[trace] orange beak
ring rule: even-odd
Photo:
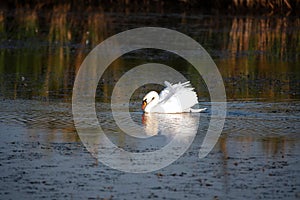
[[[142,110],[144,110],[147,105],[147,102],[144,100],[142,103]]]

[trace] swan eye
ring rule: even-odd
[[[154,100],[156,98],[154,97],[151,99]]]

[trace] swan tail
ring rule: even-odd
[[[196,109],[190,108],[190,112],[197,113],[201,112],[205,112],[207,109],[208,108]]]

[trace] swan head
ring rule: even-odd
[[[150,112],[151,109],[158,104],[159,100],[159,96],[157,92],[156,91],[152,91],[150,92],[143,98],[142,109],[143,111],[147,113]]]

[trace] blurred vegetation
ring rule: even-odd
[[[227,12],[241,13],[250,12],[257,13],[261,12],[278,13],[299,13],[300,7],[300,0],[208,0],[210,1],[204,0],[100,0],[96,1],[88,0],[69,1],[49,0],[9,0],[0,3],[6,6],[12,7],[16,5],[19,6],[29,5],[35,7],[37,4],[39,9],[52,7],[55,5],[68,3],[72,9],[76,9],[80,10],[84,7],[89,6],[102,6],[111,11],[112,10],[119,11],[123,10],[134,11],[159,11],[190,10],[200,10],[210,12],[222,12],[229,13]]]
[[[207,49],[219,67],[225,82],[228,98],[233,99],[249,99],[254,98],[277,99],[291,99],[299,97],[299,85],[300,19],[291,15],[299,5],[298,1],[285,0],[281,1],[231,1],[220,1],[228,6],[222,12],[235,10],[239,5],[244,6],[251,2],[265,2],[267,14],[256,15],[250,14],[241,15],[213,14],[204,14],[200,11],[187,11],[201,5],[204,10],[208,7],[212,9],[221,8],[221,4],[216,4],[212,7],[214,1],[179,1],[178,5],[169,1],[149,1],[145,0],[140,4],[136,1],[125,0],[119,1],[97,1],[92,3],[88,1],[69,1],[65,2],[55,1],[23,1],[8,1],[0,5],[0,95],[7,96],[13,98],[24,97],[29,98],[42,96],[46,99],[52,96],[69,99],[72,92],[72,86],[76,72],[89,51],[106,38],[121,31],[136,27],[149,26],[160,26],[169,27],[190,35]],[[120,71],[124,70],[123,61],[114,62],[109,79],[112,83],[103,83],[100,89],[106,97],[111,90],[112,84],[119,76]],[[276,12],[280,4],[282,8],[279,16],[268,15]],[[253,3],[250,10],[257,7],[259,3]],[[147,16],[154,10],[157,16]],[[169,6],[175,4],[179,9]],[[174,15],[168,13],[174,11]]]

